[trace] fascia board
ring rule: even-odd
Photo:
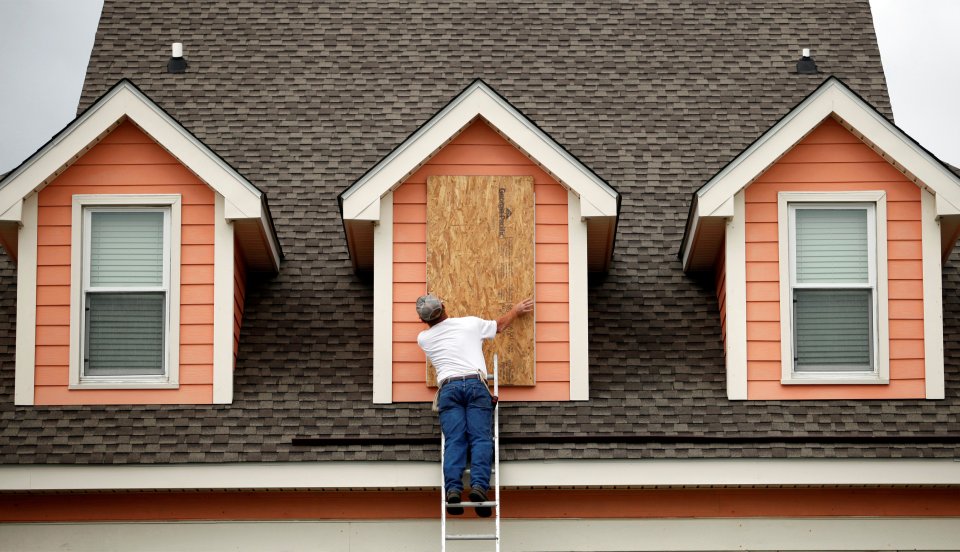
[[[218,193],[226,198],[250,218],[260,219],[261,192],[187,131],[143,94],[131,86],[125,86],[120,93],[131,96],[126,101],[126,115],[144,131]]]
[[[342,194],[344,220],[379,220],[369,218],[376,211],[367,211],[384,194],[400,183],[402,179],[449,141],[477,116],[481,116],[513,143],[579,196],[591,205],[589,216],[617,216],[617,193],[514,108],[483,83],[478,81],[469,87],[376,166]]]
[[[681,264],[683,272],[689,270],[690,258],[693,251],[693,245],[696,241],[697,234],[699,231],[700,222],[699,209],[693,209],[691,214],[692,220],[690,223],[689,230],[685,238],[683,245]]]
[[[599,460],[513,461],[501,463],[502,475],[501,485],[512,487],[572,488],[579,487],[680,487],[857,486],[960,486],[960,462],[948,459],[652,459],[648,460]],[[333,461],[328,462],[120,465],[0,465],[0,491],[49,491],[183,489],[404,489],[431,488],[436,485],[436,462],[398,461]]]
[[[68,163],[111,127],[126,116],[216,191],[227,198],[250,218],[260,218],[259,207],[262,193],[130,83],[123,80],[71,123],[54,139],[6,178],[0,190],[0,212],[5,212],[16,202],[38,188],[60,168]]]
[[[900,130],[838,80],[832,78],[827,81],[700,189],[697,193],[702,213],[714,210],[748,184],[826,118],[834,114],[860,133],[872,144],[902,166],[938,196],[938,215],[954,214],[956,206],[960,204],[960,178],[953,174]]]
[[[935,194],[935,200],[936,216],[949,216],[960,215],[960,210],[942,194]]]
[[[824,85],[801,103],[704,185],[697,193],[699,213],[711,213],[731,198],[798,142],[832,112],[832,103],[829,94],[831,88]]]
[[[702,206],[698,201],[692,212],[692,219],[687,238],[683,245],[682,266],[684,271],[689,269],[690,259],[701,221],[708,221],[714,219],[724,219],[733,218],[735,211],[734,195],[726,201],[709,213],[705,213],[701,212]]]
[[[452,138],[476,116],[477,108],[471,98],[476,87],[472,87],[448,105],[342,194],[343,216],[344,220],[355,220],[384,194]]]
[[[480,114],[510,140],[564,184],[580,196],[582,204],[584,199],[599,211],[596,216],[617,216],[617,193],[531,122],[501,98],[484,90],[481,100],[483,110]]]
[[[960,204],[960,178],[952,173],[914,141],[846,87],[836,82],[836,98],[834,102],[834,112],[875,146],[901,165],[921,183],[930,189],[938,198],[937,204],[938,210],[945,209],[937,215],[947,215],[956,213],[956,206]]]
[[[22,217],[23,199],[15,202],[4,212],[0,216],[0,221],[9,222],[22,222]]]

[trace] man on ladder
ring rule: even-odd
[[[493,443],[491,434],[493,403],[486,382],[487,369],[482,350],[482,341],[492,339],[506,328],[517,318],[533,311],[533,299],[527,299],[515,305],[511,310],[494,321],[471,316],[454,318],[448,317],[442,301],[431,293],[418,298],[416,305],[418,316],[430,327],[418,334],[418,344],[435,368],[439,388],[436,402],[441,428],[445,439],[443,471],[445,496],[448,515],[459,515],[463,513],[461,505],[463,486],[462,480],[468,449],[471,460],[469,502],[487,502],[493,452]],[[476,511],[479,517],[489,517],[492,512],[490,506],[477,506]]]

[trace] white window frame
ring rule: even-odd
[[[884,191],[859,191],[855,192],[778,192],[778,211],[780,295],[781,359],[782,370],[781,384],[889,384],[889,347],[886,195]],[[869,279],[872,284],[873,318],[872,339],[873,371],[797,372],[794,368],[793,296],[795,269],[795,219],[792,213],[798,208],[851,208],[868,207],[868,237]],[[832,284],[831,289],[845,286]],[[859,285],[851,287],[867,288]]]
[[[179,320],[180,302],[181,198],[180,194],[156,195],[117,194],[113,195],[74,195],[72,203],[71,260],[70,350],[69,388],[74,389],[139,389],[179,387]],[[90,223],[91,213],[97,211],[164,211],[164,290],[166,294],[164,325],[164,375],[83,376],[83,366],[86,293],[89,287]],[[121,291],[135,291],[139,289],[124,287]],[[150,287],[150,291],[157,291],[156,287]],[[104,292],[110,288],[97,288]]]

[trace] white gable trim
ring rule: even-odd
[[[38,238],[38,194],[33,193],[22,200],[22,224],[18,236],[17,281],[17,302],[14,405],[33,405],[35,400],[36,308],[36,297]]]
[[[478,79],[341,195],[344,220],[380,221],[380,198],[398,185],[477,117],[481,117],[581,199],[580,217],[616,217],[618,193],[483,82]]]
[[[698,229],[705,218],[729,216],[725,204],[739,191],[743,189],[801,140],[827,117],[835,116],[846,126],[880,152],[910,178],[935,196],[937,216],[957,214],[960,203],[960,178],[948,170],[935,158],[836,78],[831,77],[696,192],[695,205],[690,229],[684,241],[682,256],[685,270],[690,266],[690,255]]]
[[[226,198],[230,205],[230,218],[264,220],[265,210],[263,195],[260,191],[188,131],[129,81],[122,80],[42,148],[0,182],[0,211],[5,220],[19,220],[17,204],[31,192],[38,191],[125,119],[129,119],[181,162],[215,191]],[[268,225],[264,228],[275,269],[279,267],[280,249],[272,228]]]
[[[383,207],[383,217],[374,228],[374,286],[373,339],[373,403],[378,404],[387,404],[393,401],[392,391],[393,365],[392,349],[393,345],[393,192],[388,192],[381,200]]]

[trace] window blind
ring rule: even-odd
[[[852,206],[848,208],[798,208],[794,211],[795,277],[793,293],[794,337],[794,364],[796,372],[869,371],[873,369],[873,293],[869,245],[868,208]]]
[[[872,330],[871,326],[872,312],[872,295],[870,289],[834,290],[795,289],[794,294],[794,304],[796,341],[795,345],[796,355],[795,366],[797,371],[843,371],[872,370]]]
[[[163,282],[163,254],[164,216],[162,212],[133,212],[91,212],[90,257],[90,286],[95,287],[131,287],[160,286]]]
[[[85,299],[84,376],[161,376],[165,373],[164,358],[166,295],[164,276],[165,213],[159,210],[94,210],[89,213],[89,249],[85,261],[89,271]]]
[[[869,283],[869,263],[867,217],[867,209],[797,209],[795,215],[796,237],[796,275],[797,283]]]
[[[135,375],[162,375],[164,371],[163,363],[164,309],[165,301],[164,292],[130,293],[92,293],[87,293],[87,338],[85,374],[91,376]]]

